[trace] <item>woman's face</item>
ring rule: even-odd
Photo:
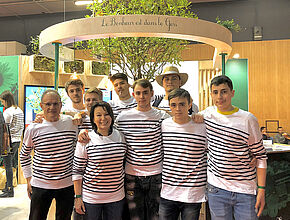
[[[94,122],[98,128],[98,131],[109,131],[112,121],[112,119],[108,112],[107,111],[105,107],[104,107],[99,106],[94,109]]]
[[[0,100],[2,105],[5,107],[5,104],[6,106],[5,100],[1,99]]]

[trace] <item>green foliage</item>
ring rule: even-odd
[[[39,35],[38,35],[35,37],[31,36],[31,39],[27,48],[27,53],[30,54],[34,54],[38,55],[40,54],[39,47]]]
[[[223,20],[225,21],[221,20],[218,16],[216,19],[216,23],[221,25],[225,27],[231,31],[239,32],[241,29],[240,25],[235,23],[233,19],[229,20]]]
[[[49,71],[54,72],[55,66],[55,61],[53,59],[43,56],[35,56],[34,61],[34,68],[35,70],[44,71]]]
[[[93,61],[92,64],[92,74],[95,75],[109,75],[110,71],[110,67],[108,63],[105,63]]]
[[[181,60],[181,52],[189,42],[183,40],[151,37],[118,37],[120,38],[106,39],[100,39],[87,41],[83,44],[85,48],[92,49],[92,54],[105,58],[106,62],[112,64],[113,70],[127,74],[128,77],[134,80],[141,78],[145,78],[150,80],[154,80],[155,75],[160,74],[164,65],[167,63],[178,65]],[[88,7],[92,13],[90,17],[113,15],[142,14],[165,15],[186,17],[189,18],[198,18],[194,13],[190,11],[190,2],[187,0],[126,0],[104,0],[100,3],[96,1]]]
[[[78,72],[76,73],[80,74],[84,73],[84,61],[80,60],[75,60],[77,61],[65,62],[64,63],[64,71],[67,73],[71,73]]]

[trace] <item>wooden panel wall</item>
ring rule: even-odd
[[[262,41],[240,42],[235,42],[232,44],[233,50],[229,57],[230,60],[235,53],[239,53],[241,59],[248,59],[249,89],[249,111],[253,113],[258,118],[260,126],[265,126],[265,120],[279,120],[281,126],[290,134],[290,39],[285,40]],[[209,46],[196,44],[191,47],[191,48],[186,51],[186,60],[190,54],[200,54],[202,57],[196,57],[196,60],[201,60],[207,57],[212,57],[212,52],[207,48],[208,55],[204,54],[200,52],[202,48],[206,48]],[[205,69],[204,67],[200,67],[200,70]]]
[[[248,59],[249,87],[249,111],[253,113],[258,119],[261,126],[265,125],[265,120],[279,120],[281,125],[290,134],[290,39],[286,40],[265,41],[247,42],[241,42],[233,43],[233,49],[230,58],[236,53],[240,53],[240,58],[244,58]]]

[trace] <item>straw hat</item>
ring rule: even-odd
[[[181,81],[181,86],[182,86],[187,82],[188,78],[188,74],[186,73],[179,73],[179,71],[177,67],[173,66],[168,66],[163,69],[163,73],[155,77],[156,80],[158,84],[162,87],[163,87],[163,85],[162,81],[165,75],[175,74],[179,76]]]

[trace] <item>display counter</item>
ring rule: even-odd
[[[264,210],[260,219],[265,220],[275,219],[288,220],[290,219],[290,145],[275,144],[265,146],[267,151],[268,159],[267,175],[266,188],[266,205]]]

